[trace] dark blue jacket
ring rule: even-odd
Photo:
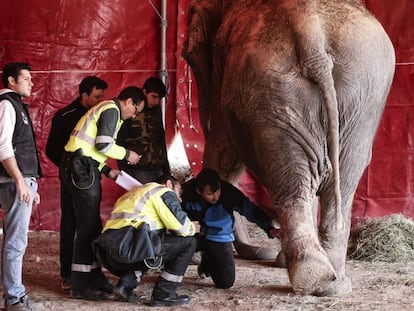
[[[80,101],[80,97],[78,97],[69,105],[59,110],[54,116],[52,120],[52,124],[49,135],[46,147],[46,154],[51,161],[58,167],[60,165],[64,151],[64,147],[68,140],[72,131],[82,116],[86,113],[88,109],[83,106]]]
[[[183,184],[182,205],[183,210],[186,211],[190,219],[194,221],[199,221],[200,225],[200,234],[208,240],[218,242],[231,242],[235,240],[233,227],[234,221],[233,211],[237,211],[251,222],[255,223],[267,233],[273,226],[272,220],[258,207],[245,196],[241,191],[231,184],[225,181],[221,181],[221,195],[219,201],[215,204],[208,204],[196,191],[195,178]]]

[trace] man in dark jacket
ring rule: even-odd
[[[105,81],[95,76],[88,76],[83,79],[79,85],[79,96],[70,104],[56,112],[52,120],[52,124],[49,135],[46,147],[46,154],[51,161],[59,168],[64,151],[64,147],[68,140],[72,131],[81,117],[92,107],[101,101],[104,97],[104,92],[108,86]],[[60,192],[61,213],[60,234],[60,266],[61,288],[66,290],[71,288],[71,269],[75,231],[75,216],[73,212],[72,203],[70,196],[65,190],[67,188],[61,187]]]
[[[271,239],[278,236],[278,230],[274,228],[272,220],[258,207],[251,202],[239,189],[227,182],[220,179],[219,175],[214,169],[203,169],[195,178],[183,184],[182,206],[192,220],[200,222],[200,232],[197,237],[198,241],[197,250],[202,252],[202,259],[198,269],[198,272],[201,277],[211,276],[216,287],[226,289],[233,286],[235,279],[235,267],[232,243],[235,239],[233,226],[234,222],[233,210],[244,216],[250,221],[255,223],[265,231]]]
[[[170,169],[168,161],[164,127],[160,102],[166,95],[166,89],[164,84],[161,79],[155,77],[151,77],[146,80],[142,89],[146,97],[146,102],[143,112],[139,114],[133,119],[126,121],[121,128],[118,135],[118,144],[136,152],[142,156],[139,162],[135,165],[119,161],[118,162],[119,169],[125,171],[143,184],[154,181],[161,176],[170,174]]]

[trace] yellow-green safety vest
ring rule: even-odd
[[[195,232],[195,226],[187,216],[184,224],[180,223],[173,213],[164,202],[161,197],[165,193],[172,190],[164,186],[157,183],[148,183],[142,186],[134,188],[122,196],[116,201],[114,209],[111,213],[104,227],[103,232],[109,229],[119,229],[128,226],[138,227],[144,222],[148,224],[151,230],[167,229],[173,231],[178,235],[185,236],[192,236]]]
[[[92,158],[100,163],[99,167],[100,171],[108,158],[123,160],[126,156],[127,150],[123,147],[116,144],[116,136],[123,122],[120,116],[120,111],[114,100],[104,101],[88,110],[84,116],[80,119],[72,132],[68,141],[64,149],[69,152],[73,152],[81,148],[84,155]],[[118,120],[115,132],[112,137],[108,136],[103,136],[97,137],[98,128],[97,124],[102,113],[107,110],[115,108],[118,112]],[[96,143],[108,143],[108,146],[103,150],[98,151],[95,146]]]

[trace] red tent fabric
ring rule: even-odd
[[[32,65],[34,82],[33,95],[26,100],[31,106],[31,115],[34,123],[44,176],[40,181],[41,204],[33,210],[31,229],[59,230],[60,216],[58,169],[45,156],[44,151],[53,115],[56,111],[71,102],[77,95],[77,87],[83,76],[95,74],[107,81],[110,86],[105,95],[109,98],[116,96],[122,88],[128,85],[141,86],[148,75],[160,75],[161,43],[161,1],[142,1],[120,0],[108,2],[96,0],[61,0],[49,2],[34,0],[3,1],[0,13],[0,66],[11,61],[26,61]],[[413,158],[414,152],[413,99],[414,65],[414,30],[413,23],[414,3],[410,0],[399,0],[398,5],[385,0],[366,1],[366,6],[380,21],[391,38],[396,50],[397,60],[396,72],[393,85],[373,149],[372,162],[361,181],[355,197],[353,220],[394,213],[401,213],[414,218],[413,197],[414,181]],[[166,134],[169,145],[177,131],[181,133],[191,169],[195,175],[202,168],[203,139],[198,117],[196,84],[188,66],[181,56],[181,49],[186,37],[186,19],[188,0],[167,0],[167,44],[166,55],[169,92],[166,105]],[[263,204],[269,204],[265,190],[247,173],[239,183],[242,190],[254,200]],[[108,179],[103,177],[104,196],[101,211],[101,217],[105,220],[115,200],[124,191]]]
[[[391,2],[367,0],[365,2],[367,7],[377,18],[382,24],[392,41],[396,52],[396,70],[392,87],[378,132],[374,143],[372,160],[363,177],[356,192],[353,209],[353,217],[354,221],[375,216],[381,216],[393,213],[400,213],[414,218],[413,184],[414,180],[413,143],[414,134],[413,127],[414,113],[413,88],[409,86],[414,84],[414,34],[413,21],[411,17],[414,12],[414,1],[401,1],[398,6]]]

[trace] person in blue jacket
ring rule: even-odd
[[[197,251],[202,251],[202,259],[198,269],[198,274],[202,277],[211,276],[214,283],[217,288],[227,289],[233,286],[235,279],[235,264],[233,254],[233,247],[232,243],[235,239],[234,230],[234,220],[233,211],[237,211],[251,222],[255,223],[267,233],[270,238],[278,237],[279,230],[274,227],[271,219],[257,206],[252,202],[237,188],[231,184],[225,181],[220,179],[218,172],[212,169],[204,168],[195,178],[190,180],[183,184],[182,205],[184,211],[186,211],[190,219],[200,223],[200,231],[197,235]]]

